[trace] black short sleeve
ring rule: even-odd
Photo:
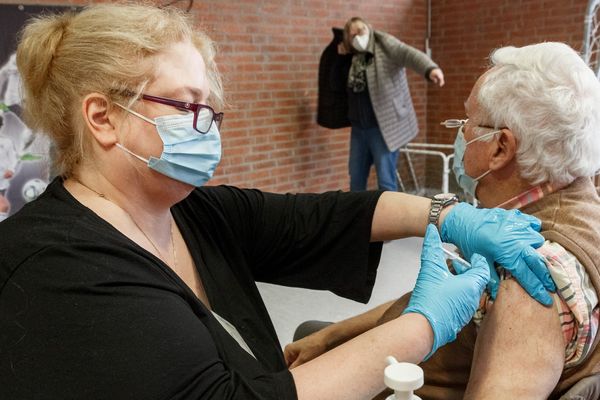
[[[322,194],[277,194],[221,186],[196,190],[187,206],[194,210],[199,222],[213,224],[213,231],[225,241],[233,240],[239,244],[256,280],[271,283],[315,289],[328,290],[339,295],[359,301],[366,302],[370,296],[381,252],[381,243],[370,243],[372,217],[381,192],[330,192]],[[210,204],[210,210],[206,210],[206,204]]]

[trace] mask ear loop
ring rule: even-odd
[[[117,141],[116,146],[118,147],[127,153],[146,163],[147,165],[149,162],[149,160],[144,158],[141,156],[134,153],[119,143]]]
[[[491,135],[495,135],[501,132],[503,130],[499,129],[501,130],[497,130],[475,138],[465,144],[467,145],[473,142],[481,139]],[[493,171],[490,168],[489,170],[480,175],[479,177],[473,179],[476,181],[479,181]]]
[[[124,110],[134,115],[143,120],[156,126],[156,122],[149,118],[141,114],[122,105],[116,102],[115,103],[115,104]]]
[[[479,181],[484,177],[491,173],[491,169],[487,171],[480,175],[479,177],[473,179],[476,181]]]
[[[152,124],[156,126],[156,123],[152,120],[116,102],[115,103],[116,105],[126,111],[138,117],[143,120]],[[130,150],[118,142],[117,141],[116,146],[132,156],[147,164],[149,163],[149,160],[141,156],[134,153]]]

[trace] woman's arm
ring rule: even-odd
[[[367,331],[375,327],[379,320],[394,301],[390,301],[356,316],[327,326],[322,329],[296,341],[286,346],[284,351],[284,355],[289,368],[294,368],[307,362]]]
[[[476,254],[471,259],[472,268],[458,276],[452,275],[447,268],[437,229],[430,225],[426,232],[421,259],[421,269],[405,315],[377,327],[298,367],[291,370],[295,382],[299,400],[311,399],[352,398],[359,399],[372,397],[383,389],[383,373],[386,357],[391,355],[402,361],[417,363],[430,355],[443,345],[455,339],[457,333],[471,318],[476,309],[482,292],[489,278],[489,271],[484,258]]]
[[[389,34],[381,32],[375,32],[376,36],[381,46],[385,49],[386,53],[392,62],[399,67],[406,67],[411,69],[420,75],[425,77],[425,74],[428,69],[438,67],[438,65],[426,54],[420,50],[405,43],[393,36]]]
[[[391,240],[415,236],[423,236],[427,227],[429,211],[431,203],[431,199],[397,192],[384,192],[380,197],[375,209],[372,225],[371,238],[372,241],[378,241]],[[448,206],[443,209],[439,220],[439,226],[441,226],[446,216],[453,206]]]
[[[347,399],[371,398],[384,389],[383,380],[383,371],[387,364],[385,360],[387,356],[392,355],[402,361],[416,363],[421,362],[431,349],[433,342],[433,331],[427,319],[422,314],[410,313],[377,327],[309,362],[291,370],[295,382],[299,400],[311,399],[311,400],[340,398]]]
[[[492,268],[496,262],[510,272],[530,295],[543,304],[550,305],[553,301],[547,291],[556,289],[547,269],[544,260],[534,249],[544,244],[544,238],[538,233],[542,224],[537,218],[524,214],[517,210],[487,209],[478,209],[466,203],[460,203],[443,209],[439,219],[439,229],[442,241],[455,244],[468,259],[473,253],[483,254]],[[427,223],[431,199],[394,192],[384,192],[380,197],[375,209],[372,223],[371,240],[375,241],[388,240],[423,235]],[[490,285],[490,290],[494,299],[499,282],[495,269],[491,268],[492,278]]]

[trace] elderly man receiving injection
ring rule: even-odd
[[[540,218],[545,242],[536,252],[545,258],[545,266],[559,290],[553,295],[554,307],[545,307],[531,298],[515,280],[515,275],[498,262],[491,272],[495,282],[483,296],[473,319],[459,334],[456,341],[441,349],[422,365],[425,372],[425,386],[416,393],[424,399],[535,399],[558,398],[577,382],[600,371],[600,354],[597,331],[599,319],[598,294],[600,287],[600,200],[591,178],[600,168],[600,83],[574,50],[562,43],[542,43],[519,48],[507,47],[496,50],[491,57],[491,67],[476,83],[465,105],[467,119],[446,121],[446,126],[459,128],[455,143],[455,159],[453,170],[460,186],[483,206],[519,210]],[[401,315],[410,297],[410,293],[391,305],[385,304],[365,314],[330,326],[285,348],[288,362],[298,364],[364,330]],[[462,263],[453,261],[454,268],[460,271],[466,267]],[[468,248],[460,247],[464,255],[468,258]]]

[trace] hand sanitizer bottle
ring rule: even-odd
[[[417,396],[412,392],[424,385],[424,374],[422,368],[415,364],[402,362],[403,363],[398,362],[394,357],[390,356],[385,359],[389,364],[384,371],[384,381],[386,386],[394,390],[394,394],[387,397],[387,400],[422,400]]]

